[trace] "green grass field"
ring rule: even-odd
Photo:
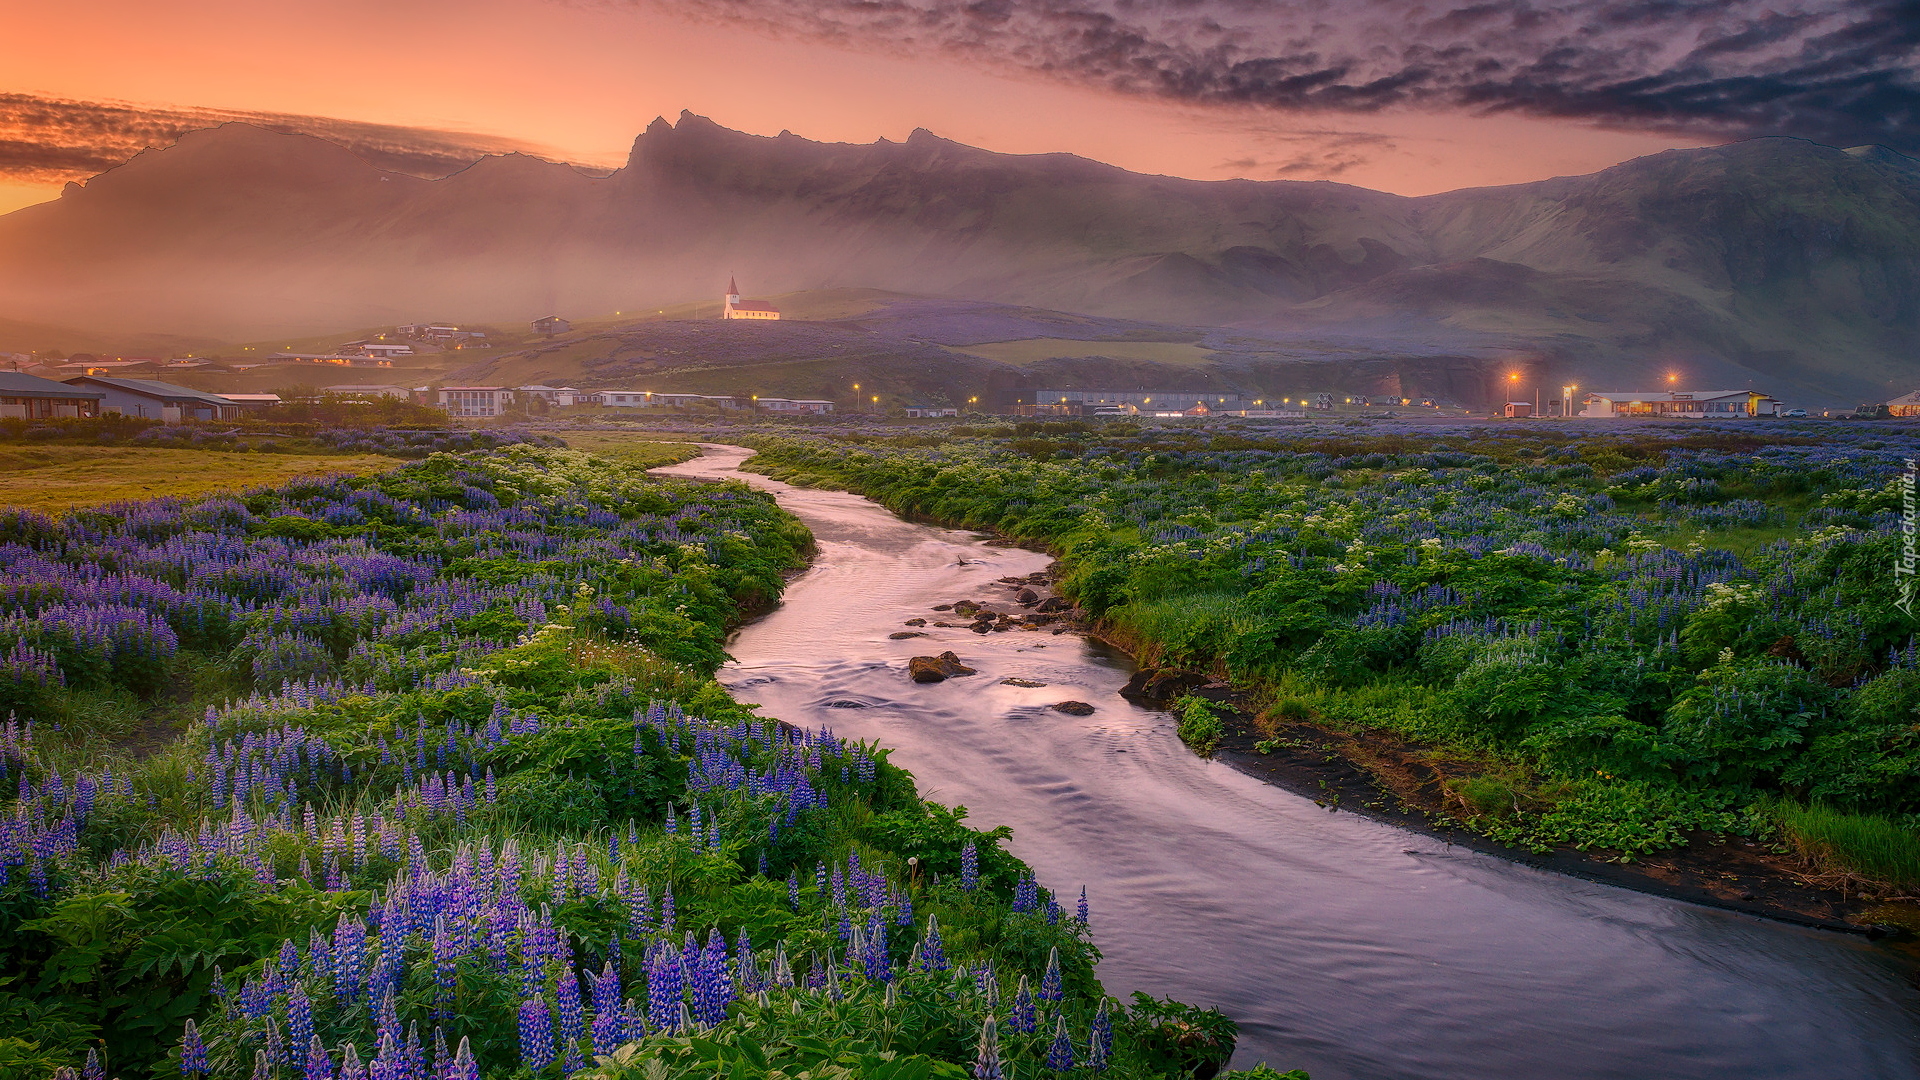
[[[48,446],[44,447],[0,447],[0,506],[26,508],[51,513],[123,500],[169,496],[189,496],[281,483],[300,477],[381,471],[404,464],[396,458],[373,455],[287,455],[178,449],[87,446]]]
[[[569,447],[626,464],[647,468],[690,460],[699,455],[698,447],[691,443],[671,441],[645,433],[564,431],[560,433]]]
[[[1099,357],[1173,364],[1204,364],[1213,357],[1211,351],[1189,343],[1137,341],[1092,341],[1044,338],[1036,338],[959,347],[954,350],[1007,363],[1025,365],[1055,358]]]

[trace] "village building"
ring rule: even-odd
[[[312,354],[282,352],[268,354],[267,362],[274,364],[318,364],[334,366],[391,368],[395,365],[392,358],[354,353]]]
[[[282,404],[280,395],[269,393],[228,393],[220,395],[240,407],[243,413],[259,412],[267,410]]]
[[[905,408],[906,416],[910,418],[928,418],[957,417],[959,410],[955,407],[947,406],[913,405]]]
[[[742,300],[735,280],[730,277],[728,290],[723,299],[723,310],[721,318],[725,320],[745,319],[750,320],[779,320],[781,316],[780,310],[764,302]]]
[[[1507,401],[1504,406],[1504,416],[1508,418],[1529,418],[1535,416],[1535,407],[1532,401]]]
[[[834,404],[831,400],[815,399],[791,399],[772,397],[754,397],[753,402],[754,406],[765,411],[786,414],[800,414],[823,415],[834,411]]]
[[[1920,391],[1915,391],[1884,403],[1885,415],[1892,417],[1920,417]]]
[[[522,401],[538,400],[550,407],[571,407],[576,405],[590,403],[584,399],[594,396],[590,393],[580,391],[572,387],[558,387],[542,384],[533,384],[513,388]]]
[[[482,418],[502,415],[514,401],[514,392],[511,388],[492,386],[455,386],[438,388],[435,392],[435,405],[445,410],[451,418]]]
[[[83,376],[66,380],[66,384],[101,393],[100,410],[102,414],[116,414],[172,421],[191,420],[233,420],[241,415],[240,407],[224,396],[158,381],[100,376]]]
[[[550,336],[571,331],[571,322],[556,315],[550,315],[533,320],[531,326],[534,333]]]
[[[1649,417],[1685,419],[1731,419],[1778,416],[1781,410],[1781,403],[1767,395],[1752,390],[1722,390],[1714,391],[1588,392],[1580,416],[1592,418]]]
[[[368,401],[387,398],[404,400],[410,397],[410,390],[403,386],[388,384],[336,384],[318,388],[321,394],[344,398],[348,398]]]
[[[0,372],[0,418],[31,419],[46,419],[92,417],[99,415],[99,405],[104,393],[17,372]]]
[[[1048,390],[1016,391],[1013,411],[1023,415],[1142,415],[1159,416],[1192,415],[1200,416],[1224,413],[1242,414],[1259,404],[1240,395],[1186,391],[1149,390],[1127,391],[1097,390]],[[1197,406],[1205,406],[1203,411],[1195,411]]]

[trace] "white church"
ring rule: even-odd
[[[742,300],[735,279],[730,275],[728,290],[724,298],[722,320],[742,319],[763,320],[779,320],[781,316],[778,309],[766,303]]]

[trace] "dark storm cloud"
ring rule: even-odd
[[[490,153],[538,150],[509,140],[427,129],[382,125],[319,117],[199,108],[152,108],[122,103],[61,100],[21,94],[0,94],[0,176],[28,182],[86,178],[122,163],[144,148],[168,146],[185,132],[229,122],[245,122],[278,131],[312,134],[340,143],[376,167],[428,177],[445,176]]]
[[[1874,142],[1920,150],[1920,0],[1489,0],[1451,4],[1408,0],[677,0],[630,0],[669,10],[855,46],[938,51],[1071,81],[1187,102],[1362,113],[1397,107],[1524,113],[1620,127],[1725,136],[1788,134],[1840,145]]]

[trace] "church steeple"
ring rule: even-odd
[[[741,299],[735,277],[730,274],[728,289],[723,302],[724,307],[730,309],[739,305]]]

